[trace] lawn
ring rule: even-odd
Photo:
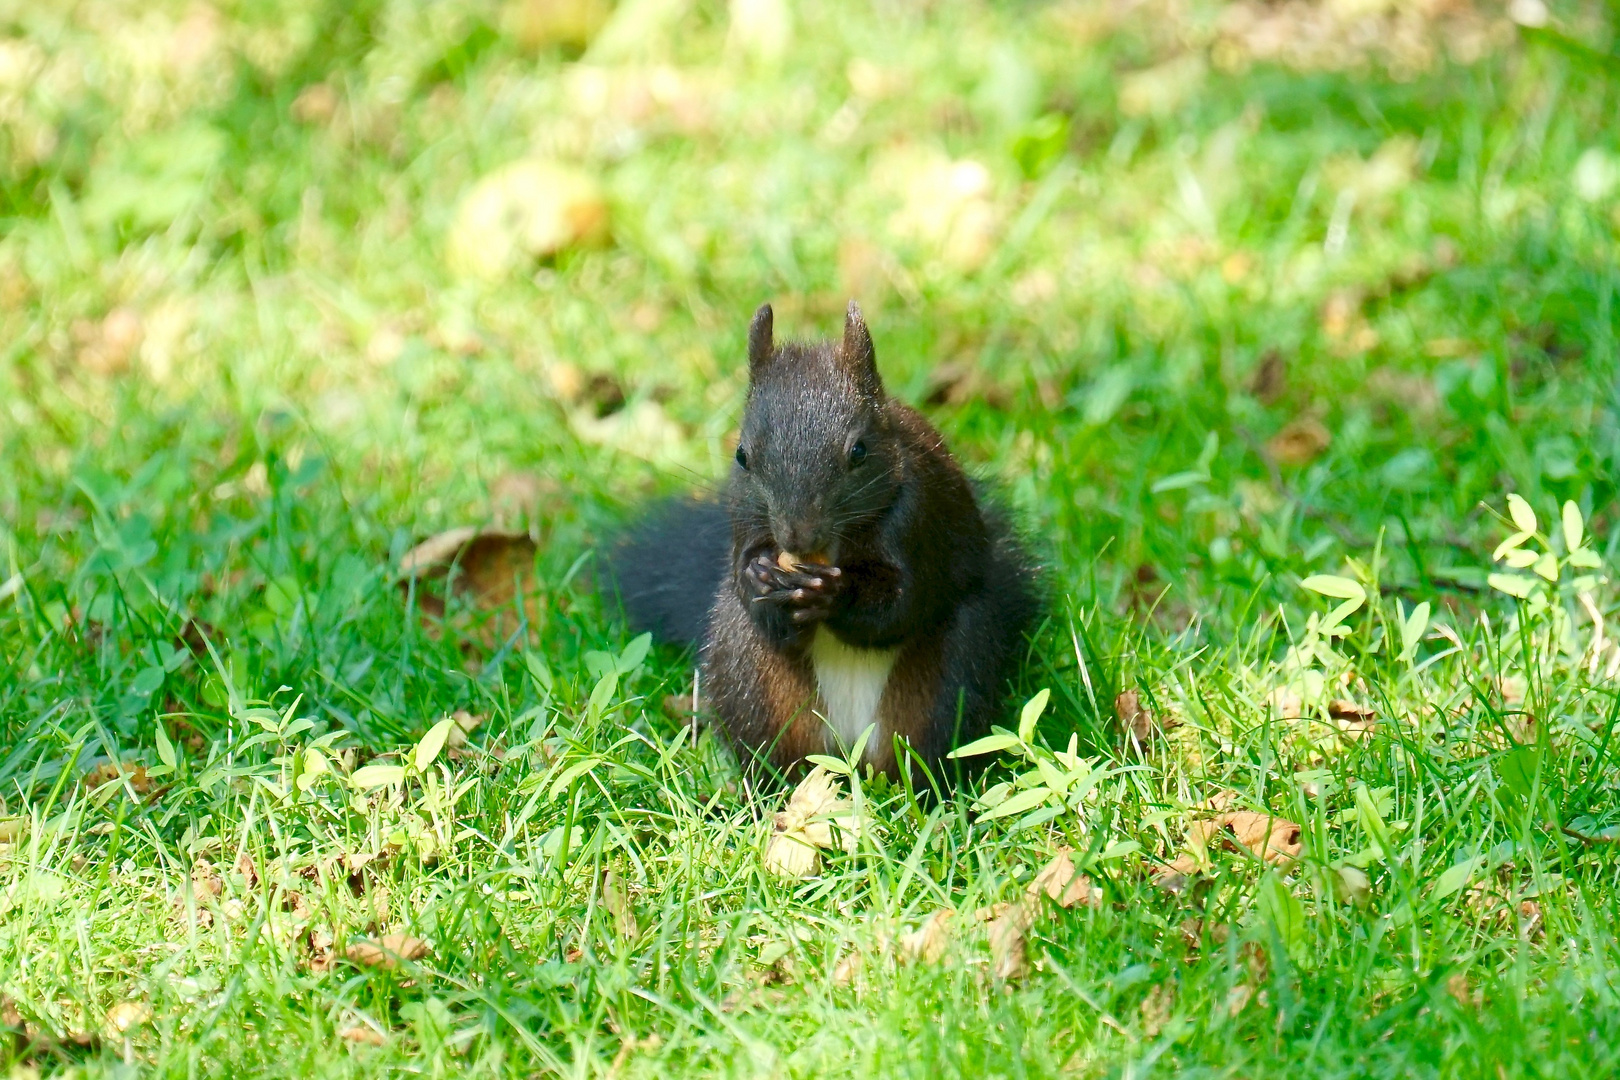
[[[0,3],[0,1073],[31,1076],[1600,1077],[1620,1070],[1620,617],[1620,490],[1620,92],[1617,8],[1597,2],[1081,0],[997,4],[752,0],[326,0],[31,3]],[[1048,608],[1005,712],[1003,749],[945,799],[830,764],[831,829],[787,809],[793,783],[747,783],[718,733],[692,714],[693,656],[637,638],[595,588],[598,547],[651,497],[714,487],[726,474],[746,384],[746,320],[769,300],[782,337],[833,336],[850,296],[863,304],[890,391],[921,408],[1006,505],[1041,560]],[[777,827],[828,842],[791,875],[768,853]]]

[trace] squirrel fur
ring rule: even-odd
[[[748,335],[749,391],[734,465],[722,501],[687,499],[664,504],[633,527],[610,552],[608,570],[634,627],[699,648],[702,703],[716,713],[741,759],[792,773],[809,753],[845,755],[872,724],[863,759],[878,771],[897,776],[905,755],[901,742],[938,783],[946,753],[985,732],[1006,697],[1008,681],[1040,607],[1033,566],[1005,519],[984,507],[940,435],[916,410],[886,395],[868,328],[852,300],[840,342],[775,343],[770,305],[755,313]]]

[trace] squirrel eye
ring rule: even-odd
[[[735,453],[735,458],[737,465],[746,471],[748,467],[748,461],[747,454],[744,448],[740,444]]]
[[[866,458],[868,453],[866,445],[863,440],[857,440],[850,449],[849,455],[849,459],[851,467],[859,466]]]

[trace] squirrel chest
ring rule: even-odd
[[[825,625],[816,629],[808,651],[820,701],[819,712],[828,725],[828,751],[834,753],[847,752],[870,725],[881,722],[879,712],[900,648],[871,649],[855,647],[842,642]],[[884,729],[880,726],[868,744],[874,748],[886,744]]]

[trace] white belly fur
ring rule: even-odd
[[[827,742],[828,752],[840,755],[849,751],[868,726],[879,722],[878,711],[888,679],[900,649],[864,649],[845,644],[824,627],[818,627],[810,651],[819,691],[825,711],[824,718],[830,726]],[[883,744],[886,734],[880,727],[867,742],[867,756]]]

